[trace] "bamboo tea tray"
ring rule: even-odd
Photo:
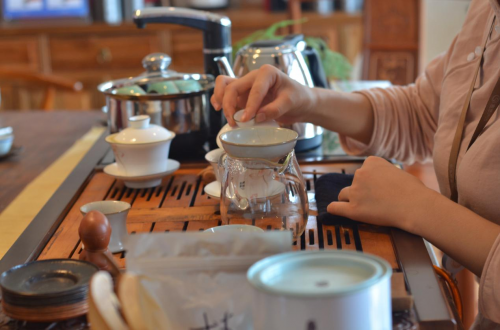
[[[182,169],[163,179],[161,186],[144,189],[133,189],[125,187],[122,181],[116,180],[101,171],[95,173],[57,230],[43,250],[38,259],[69,258],[78,259],[82,249],[78,234],[78,227],[82,218],[80,207],[89,202],[100,200],[117,200],[129,202],[132,206],[127,219],[127,228],[130,234],[146,232],[202,231],[221,224],[219,200],[210,197],[204,193],[204,185],[198,175],[202,168]],[[400,264],[398,264],[389,229],[365,225],[345,226],[318,226],[316,219],[317,212],[314,197],[314,181],[322,174],[306,164],[303,169],[307,185],[310,204],[310,214],[305,232],[294,244],[293,250],[341,249],[362,251],[380,256],[389,262],[394,271],[401,272]],[[249,219],[235,222],[239,224],[251,224],[266,230],[281,230],[281,221]],[[120,265],[124,269],[126,265],[125,253],[113,254]],[[337,165],[323,166],[326,172],[342,171]]]
[[[130,234],[146,232],[201,231],[221,224],[219,201],[204,194],[204,185],[198,173],[209,164],[203,163],[185,163],[173,174],[163,179],[162,184],[156,188],[134,189],[125,187],[123,183],[102,172],[102,168],[113,161],[111,152],[103,136],[89,152],[0,262],[0,273],[15,265],[37,259],[69,258],[78,259],[82,249],[78,234],[79,223],[82,218],[80,207],[87,203],[100,200],[119,200],[129,202],[132,206],[127,219],[127,228]],[[334,158],[301,163],[310,202],[310,214],[305,232],[293,245],[294,250],[340,249],[345,250],[355,250],[376,255],[388,261],[395,273],[405,280],[407,291],[414,299],[414,309],[405,314],[396,315],[395,325],[401,329],[457,329],[456,311],[441,283],[435,275],[422,238],[394,229],[361,224],[347,226],[333,225],[322,225],[316,221],[317,213],[314,196],[314,186],[316,179],[326,172],[352,173],[361,166],[361,160]],[[238,223],[253,224],[265,230],[281,230],[281,221],[248,219]],[[126,267],[126,253],[118,253],[113,255],[121,267]]]

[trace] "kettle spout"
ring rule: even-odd
[[[219,69],[220,74],[228,76],[232,78],[236,78],[236,77],[232,69],[226,56],[220,56],[222,57],[218,57],[214,58],[214,61],[216,61]]]

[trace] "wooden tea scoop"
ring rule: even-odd
[[[80,255],[79,259],[93,263],[101,269],[110,272],[114,277],[119,275],[119,267],[116,265],[112,255],[108,248],[111,235],[111,227],[107,218],[100,211],[89,211],[83,218],[79,227],[79,235],[83,245],[83,250]]]

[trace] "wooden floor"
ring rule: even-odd
[[[221,224],[219,201],[203,193],[204,186],[199,176],[200,168],[179,169],[172,175],[165,178],[159,187],[146,189],[131,189],[124,186],[123,182],[116,180],[100,171],[96,172],[51,239],[40,255],[38,259],[61,258],[78,258],[81,251],[81,243],[78,236],[78,228],[81,218],[80,207],[89,202],[100,200],[121,200],[131,204],[132,208],[127,219],[128,233],[178,231],[201,231]],[[302,168],[306,183],[310,205],[309,219],[305,231],[294,244],[293,249],[298,250],[337,249],[356,250],[377,255],[387,260],[396,272],[400,271],[388,229],[366,225],[341,226],[337,225],[328,226],[317,224],[316,219],[317,213],[314,196],[314,182],[323,173],[338,172],[351,173],[360,165],[352,164],[307,165]],[[265,230],[281,230],[281,224],[264,220],[255,220],[253,224]],[[114,254],[121,267],[125,267],[125,253]]]

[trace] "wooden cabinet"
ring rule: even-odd
[[[418,72],[418,30],[419,0],[409,0],[405,1],[395,0],[366,0],[365,5],[364,30],[364,79],[373,80],[388,80],[397,85],[405,85],[414,82]]]
[[[138,33],[133,35],[97,35],[81,36],[75,37],[70,35],[64,36],[56,36],[49,38],[49,49],[51,56],[51,67],[54,73],[75,70],[117,70],[135,66],[141,63],[142,58],[147,54],[160,51],[160,39],[158,35],[149,33],[140,34]]]
[[[32,70],[40,70],[40,63],[38,50],[39,46],[37,37],[27,36],[25,37],[9,37],[0,39],[0,67],[17,68],[24,68]]]
[[[203,72],[202,35],[200,31],[173,25],[152,24],[141,30],[129,23],[116,26],[96,24],[74,26],[18,27],[3,27],[0,31],[0,65],[53,74],[74,79],[83,82],[84,91],[78,94],[58,93],[55,102],[56,109],[99,109],[105,104],[104,98],[97,90],[98,84],[105,81],[137,75],[144,71],[141,64],[143,57],[154,52],[164,52],[172,57],[171,69],[181,72]],[[353,62],[362,47],[362,15],[349,15],[340,13],[324,16],[313,13],[304,13],[308,20],[303,26],[303,34],[324,38],[332,49],[342,52]],[[223,12],[232,20],[232,38],[234,43],[256,31],[288,18],[286,13],[268,13],[256,8],[234,9]],[[36,108],[40,98],[39,94],[29,89],[2,82],[0,88],[2,98],[0,109],[19,109]]]

